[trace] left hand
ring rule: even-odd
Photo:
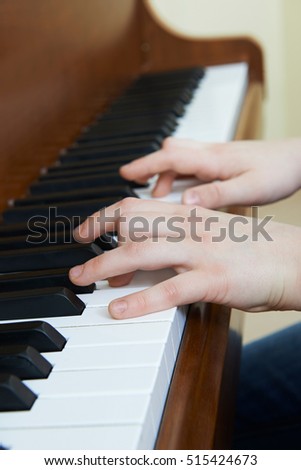
[[[214,211],[195,206],[189,206],[127,198],[90,217],[76,230],[75,237],[81,242],[90,242],[103,233],[117,230],[120,246],[70,270],[70,279],[77,285],[87,285],[100,279],[109,279],[111,286],[127,284],[136,270],[156,270],[169,267],[174,269],[176,276],[149,288],[113,301],[109,306],[109,311],[112,316],[119,319],[138,316],[198,301],[212,302],[249,311],[301,309],[301,291],[298,284],[301,277],[301,250],[300,246],[301,228],[270,222],[264,226],[267,234],[254,232],[254,219]]]

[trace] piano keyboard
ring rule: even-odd
[[[76,293],[76,299],[83,308],[73,302],[72,307],[79,310],[76,315],[67,315],[68,307],[50,303],[40,308],[40,319],[18,301],[11,309],[15,314],[13,322],[1,308],[0,336],[0,398],[0,442],[3,449],[150,449],[154,447],[185,323],[187,307],[175,308],[135,319],[116,321],[109,316],[107,306],[112,299],[146,288],[174,274],[169,269],[156,272],[138,272],[128,286],[111,289],[105,281],[99,282],[86,293]],[[124,124],[124,111],[128,108],[124,97],[101,119],[96,120],[80,137],[77,145],[61,154],[60,164],[42,172],[44,177],[34,184],[28,198],[18,201],[3,214],[5,223],[0,226],[0,261],[5,266],[1,242],[21,244],[26,232],[26,221],[30,213],[27,208],[38,206],[42,218],[44,208],[59,201],[58,208],[60,216],[70,215],[79,200],[86,203],[81,206],[79,217],[84,217],[101,205],[107,205],[107,199],[93,192],[93,181],[103,181],[105,186],[119,188],[144,198],[150,198],[151,187],[131,188],[116,174],[116,169],[123,161],[156,149],[166,135],[209,141],[226,141],[232,139],[247,85],[247,68],[245,63],[206,68],[205,76],[197,69],[190,76],[190,91],[182,87],[183,75],[187,81],[187,71],[152,78],[160,81],[160,89],[154,91],[147,111],[141,106],[144,100],[140,81],[136,85],[137,96],[129,91],[130,115]],[[20,379],[13,380],[11,371],[20,368],[27,361],[32,360],[31,371],[43,368],[37,358],[39,354],[51,365],[47,378],[28,379],[19,375]],[[179,202],[182,190],[192,181],[176,181],[174,192],[163,200]],[[0,302],[9,294],[5,291],[13,275],[5,268],[6,275],[0,274]],[[67,166],[75,185],[75,190],[60,183],[61,169]],[[28,347],[17,353],[13,346],[26,339],[42,352],[34,352]],[[47,332],[53,341],[46,339],[43,331],[48,327],[39,322],[46,322],[56,330]],[[97,143],[101,145],[105,163],[101,165],[97,156]],[[36,333],[28,334],[28,322],[35,322]],[[52,276],[62,275],[64,268],[54,267]],[[155,120],[156,106],[151,103],[160,103],[161,113]],[[47,247],[40,246],[41,256],[46,256]],[[113,200],[119,193],[117,189],[108,196]],[[180,93],[183,101],[175,99],[175,90]],[[11,339],[6,341],[9,322]],[[84,174],[89,166],[92,171],[90,175]],[[65,207],[73,199],[73,208]],[[64,290],[72,290],[72,285],[64,286]],[[107,162],[115,160],[115,168]],[[21,271],[32,268],[19,266]],[[140,122],[135,117],[139,112],[141,117]],[[125,151],[125,147],[130,148],[130,156]],[[173,114],[169,111],[173,102]],[[55,341],[61,345],[52,346]]]

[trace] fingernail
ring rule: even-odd
[[[131,163],[127,163],[129,164],[125,164],[121,166],[122,171],[124,169],[126,169],[127,170],[130,166],[131,168]]]
[[[81,225],[77,228],[79,236],[83,239],[87,237],[88,236],[87,229],[85,225]]]
[[[79,226],[75,228],[73,232],[73,236],[75,240],[80,242],[84,239],[86,235],[85,230],[83,230],[82,226]]]
[[[83,269],[83,265],[79,265],[74,267],[69,271],[70,276],[75,279],[79,277],[80,277],[81,273],[82,275]]]
[[[79,241],[80,236],[79,233],[79,227],[76,227],[73,231],[73,238],[77,241]]]
[[[113,301],[110,305],[110,311],[113,316],[118,316],[124,313],[127,309],[127,302],[124,300],[115,300],[117,301]]]
[[[185,195],[184,200],[186,204],[200,204],[200,199],[197,193],[195,192],[190,192]]]

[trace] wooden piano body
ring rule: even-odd
[[[82,127],[101,111],[141,72],[156,71],[200,65],[211,65],[244,61],[249,64],[249,86],[236,133],[236,139],[257,137],[260,127],[260,114],[263,86],[263,67],[261,50],[252,40],[241,38],[190,40],[169,33],[156,22],[142,0],[43,0],[3,0],[0,5],[0,45],[1,49],[0,72],[0,140],[1,144],[0,165],[0,208],[4,209],[9,199],[22,196],[29,184],[38,176],[40,169],[54,161],[59,150],[72,142]],[[191,308],[157,442],[157,449],[204,449],[229,447],[229,441],[241,342],[239,315],[233,316],[227,308],[210,305],[200,308],[196,305]]]

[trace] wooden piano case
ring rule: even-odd
[[[199,65],[209,65],[245,61],[250,67],[248,92],[237,130],[237,139],[258,137],[263,85],[263,63],[261,49],[249,38],[189,40],[170,33],[157,23],[142,0],[39,0],[1,0],[0,5],[0,140],[1,144],[0,163],[0,210],[5,207],[8,199],[22,196],[28,186],[38,175],[41,168],[56,160],[59,149],[71,143],[84,125],[107,106],[115,96],[119,95],[129,82],[142,72],[155,71]],[[212,305],[200,306],[196,305],[191,308],[157,442],[157,449],[198,449],[229,448],[229,442],[240,350],[240,317],[231,316],[229,309]]]

